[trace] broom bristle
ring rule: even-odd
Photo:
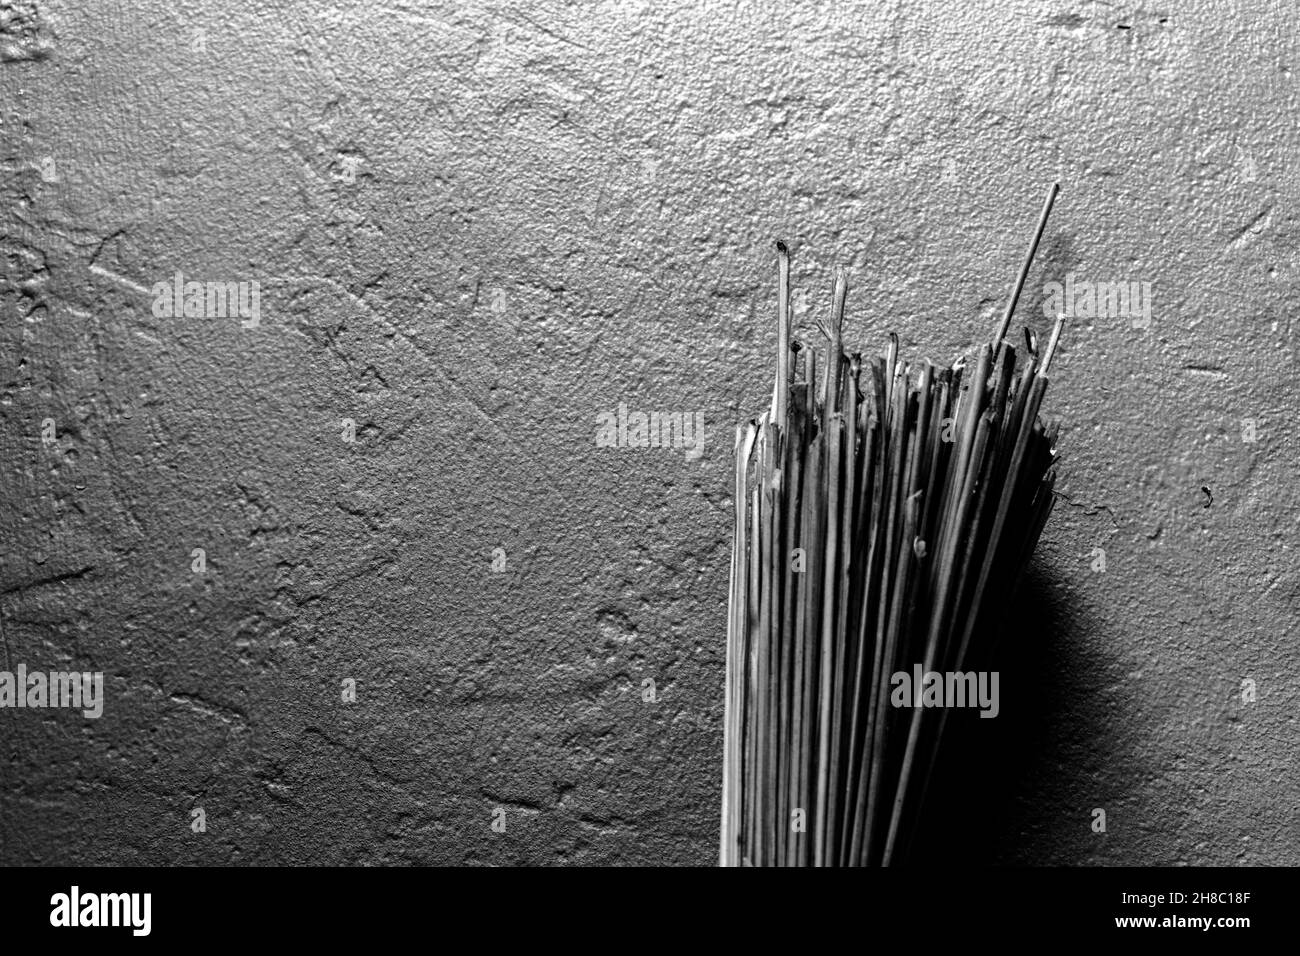
[[[904,708],[891,703],[892,674],[965,673],[969,662],[986,660],[993,633],[1052,508],[1056,428],[1045,428],[1038,415],[1064,320],[1058,318],[1042,356],[1027,329],[1023,355],[1005,338],[1056,193],[1052,186],[996,335],[970,365],[963,359],[944,369],[902,360],[893,334],[886,355],[870,359],[844,352],[843,325],[848,283],[843,270],[836,273],[830,323],[818,323],[828,351],[794,340],[790,326],[789,250],[779,242],[778,359],[772,406],[761,418],[737,429],[734,526],[727,653],[725,741],[720,862],[724,865],[887,865],[902,861],[915,831],[947,717],[947,707],[916,706],[922,689],[914,687]]]

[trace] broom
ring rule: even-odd
[[[1037,417],[1064,320],[1059,317],[1043,350],[1027,328],[1021,351],[1005,337],[1059,186],[1052,185],[995,337],[973,357],[944,368],[900,358],[898,337],[891,334],[886,354],[870,359],[844,351],[843,330],[847,276],[836,271],[830,322],[819,320],[820,343],[791,339],[789,249],[778,241],[778,360],[771,408],[736,431],[735,506],[728,627],[720,862],[725,866],[889,865],[902,861],[915,830],[950,708],[924,705],[897,675],[916,674],[934,697],[968,688],[965,664],[987,654],[1001,614],[1052,510],[1056,429]]]

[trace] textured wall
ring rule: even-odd
[[[826,307],[833,264],[851,267],[850,341],[872,351],[896,328],[906,354],[949,360],[991,334],[1048,182],[1064,186],[1018,317],[1041,331],[1046,281],[1150,281],[1151,327],[1111,314],[1071,322],[1046,406],[1063,420],[1060,500],[1004,645],[1001,718],[958,724],[934,852],[967,862],[1300,864],[1298,395],[1294,386],[1300,147],[1295,8],[1281,0],[1136,5],[1024,0],[860,3],[211,3],[0,0],[0,622],[7,667],[104,671],[107,702],[97,722],[65,710],[0,710],[0,863],[697,863],[716,859],[732,426],[771,396],[775,237],[790,240],[811,309]],[[703,414],[705,454],[595,447],[596,415],[619,406]],[[151,287],[178,271],[198,280],[258,281],[261,321],[155,316]]]

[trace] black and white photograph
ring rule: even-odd
[[[351,913],[394,904],[372,944],[424,926],[425,893],[469,925],[526,924],[483,902],[499,894],[561,919],[545,893],[645,900],[669,891],[733,946],[782,912],[835,911],[798,931],[833,938],[854,918],[904,938],[920,926],[1014,940],[1209,941],[1228,948],[1280,930],[1300,850],[1300,13],[1291,0],[677,0],[0,0],[0,906],[6,931],[63,944],[217,941],[232,929],[203,908],[238,903],[248,940],[341,943]],[[711,868],[829,867],[861,870],[814,884],[735,884]],[[525,875],[536,868],[619,871],[589,887]],[[647,869],[681,871],[657,892],[623,881]],[[748,894],[742,921],[718,911],[733,890]]]

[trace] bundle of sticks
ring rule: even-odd
[[[1059,317],[1044,349],[1026,328],[1023,351],[1005,338],[1056,193],[1053,184],[994,340],[948,368],[904,360],[894,334],[885,355],[870,359],[845,351],[843,334],[847,278],[836,272],[830,320],[816,323],[824,344],[800,343],[791,334],[789,250],[778,242],[778,361],[771,409],[737,430],[734,531],[728,628],[721,865],[889,865],[903,861],[916,828],[949,711],[891,699],[891,676],[898,672],[962,672],[975,651],[985,653],[1052,508],[1056,427],[1046,427],[1038,415],[1062,326]]]

